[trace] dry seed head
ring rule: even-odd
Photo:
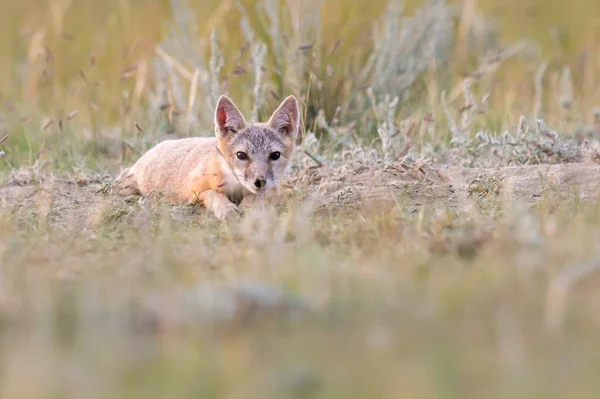
[[[543,119],[539,118],[540,119],[536,119],[536,128],[538,133],[540,133],[546,130],[547,130],[546,127],[545,123]]]
[[[487,133],[483,131],[479,131],[476,135],[475,138],[480,141],[487,144],[490,141]]]
[[[479,114],[486,114],[487,112],[487,105],[491,95],[490,93],[485,93],[487,94],[484,94],[476,111]]]
[[[450,130],[454,136],[460,135],[460,131],[451,113],[446,100],[446,91],[442,91],[440,96],[441,102],[442,107],[450,125]]]
[[[563,108],[568,109],[571,107],[573,100],[573,86],[570,68],[567,66],[565,66],[562,71],[559,82],[559,103]]]
[[[543,78],[548,65],[548,61],[544,61],[540,66],[536,72],[534,79],[535,90],[534,115],[535,118],[538,118],[541,112],[542,107],[543,93]]]
[[[252,62],[254,67],[255,84],[254,85],[254,96],[255,98],[252,116],[254,120],[259,120],[259,112],[264,100],[262,93],[263,93],[262,87],[263,70],[265,62],[265,58],[267,51],[267,45],[261,42],[252,44],[251,49]]]
[[[527,122],[526,117],[523,115],[521,115],[519,119],[518,126],[518,132],[520,136],[523,136],[527,134],[528,133]]]
[[[223,67],[225,63],[223,55],[219,48],[216,30],[213,30],[210,37],[211,52],[211,56],[209,61],[210,79],[211,82],[210,89],[211,98],[210,99],[212,104],[216,104],[221,94],[223,88],[220,82],[220,72]]]
[[[598,126],[600,126],[600,107],[595,107],[594,109],[593,107],[592,113],[594,117],[594,123]]]
[[[509,131],[505,131],[503,134],[503,139],[505,144],[514,145],[516,145],[517,142],[516,141]]]
[[[255,39],[255,33],[251,26],[250,22],[247,16],[248,15],[243,15],[242,20],[241,18],[240,26],[245,39],[248,43],[253,43]],[[245,9],[242,9],[244,13],[245,13]]]
[[[71,121],[77,114],[80,111],[76,110],[73,110],[67,117],[67,121]]]
[[[316,120],[317,122],[318,127],[327,131],[328,134],[332,137],[337,137],[338,135],[334,128],[330,126],[326,119],[325,114],[323,109],[319,109]]]

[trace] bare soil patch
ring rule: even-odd
[[[367,204],[372,203],[381,204],[387,202],[395,202],[401,197],[417,204],[425,204],[443,201],[455,204],[466,200],[474,195],[506,195],[534,201],[548,191],[563,196],[576,195],[583,199],[597,199],[600,193],[600,165],[593,163],[569,163],[489,168],[466,168],[413,165],[409,166],[400,164],[378,169],[369,169],[357,170],[353,173],[341,173],[337,170],[325,168],[316,169],[303,175],[292,176],[284,185],[289,191],[319,194],[323,205],[328,206],[349,205],[355,203]]]
[[[593,163],[569,163],[491,168],[464,168],[397,164],[378,169],[363,167],[350,172],[325,166],[291,175],[281,183],[280,195],[271,197],[268,202],[281,201],[282,197],[299,201],[311,199],[327,209],[351,208],[358,205],[364,206],[394,204],[400,200],[417,205],[440,203],[459,205],[476,195],[481,196],[507,195],[533,201],[540,198],[548,191],[561,196],[575,196],[584,200],[598,199],[600,192],[600,165]],[[15,211],[20,208],[34,209],[47,215],[48,221],[75,225],[85,229],[98,220],[98,214],[113,202],[126,200],[112,194],[110,188],[114,177],[109,174],[76,178],[68,176],[59,177],[43,175],[25,169],[14,173],[0,188],[0,205],[6,210]]]

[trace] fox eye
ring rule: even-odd
[[[243,161],[248,159],[248,155],[244,152],[237,152],[236,155],[239,160]]]
[[[271,153],[269,158],[274,161],[278,160],[279,159],[281,154],[279,153],[281,152],[274,152],[272,153]]]

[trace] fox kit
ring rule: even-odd
[[[122,171],[116,181],[120,195],[149,195],[153,193],[162,194],[178,205],[199,202],[208,208],[221,220],[239,212],[238,206],[245,196],[263,193],[275,187],[288,166],[298,133],[300,113],[296,97],[290,96],[283,101],[267,123],[248,123],[238,109],[228,97],[220,96],[215,113],[215,137],[202,137],[166,140],[158,144],[143,155],[133,166]]]

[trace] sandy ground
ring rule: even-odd
[[[581,199],[596,199],[600,193],[600,165],[593,163],[571,163],[565,164],[524,166],[519,167],[475,168],[439,167],[410,165],[395,165],[380,169],[357,170],[356,173],[339,173],[339,171],[320,168],[303,175],[293,176],[283,186],[296,192],[304,190],[310,192],[311,187],[320,195],[320,199],[325,206],[334,206],[349,205],[353,203],[374,203],[397,202],[400,198],[416,205],[438,202],[454,205],[478,196],[502,195],[535,201],[543,196],[544,192],[567,196],[576,195]]]
[[[413,206],[437,203],[455,205],[470,201],[476,196],[511,196],[533,201],[543,197],[545,191],[561,196],[576,196],[582,200],[594,200],[600,195],[600,165],[593,163],[570,163],[563,164],[492,168],[488,169],[423,166],[397,164],[377,169],[363,167],[350,172],[325,166],[288,176],[281,184],[279,196],[274,194],[268,202],[279,202],[283,199],[294,198],[298,201],[308,200],[315,201],[322,209],[349,209],[358,205],[406,204]],[[114,177],[108,174],[75,178],[68,176],[57,177],[38,174],[31,170],[21,170],[13,174],[4,185],[0,186],[0,203],[4,209],[30,208],[46,214],[50,222],[75,223],[83,227],[97,220],[98,216],[107,205],[127,200],[111,194],[110,186]]]

